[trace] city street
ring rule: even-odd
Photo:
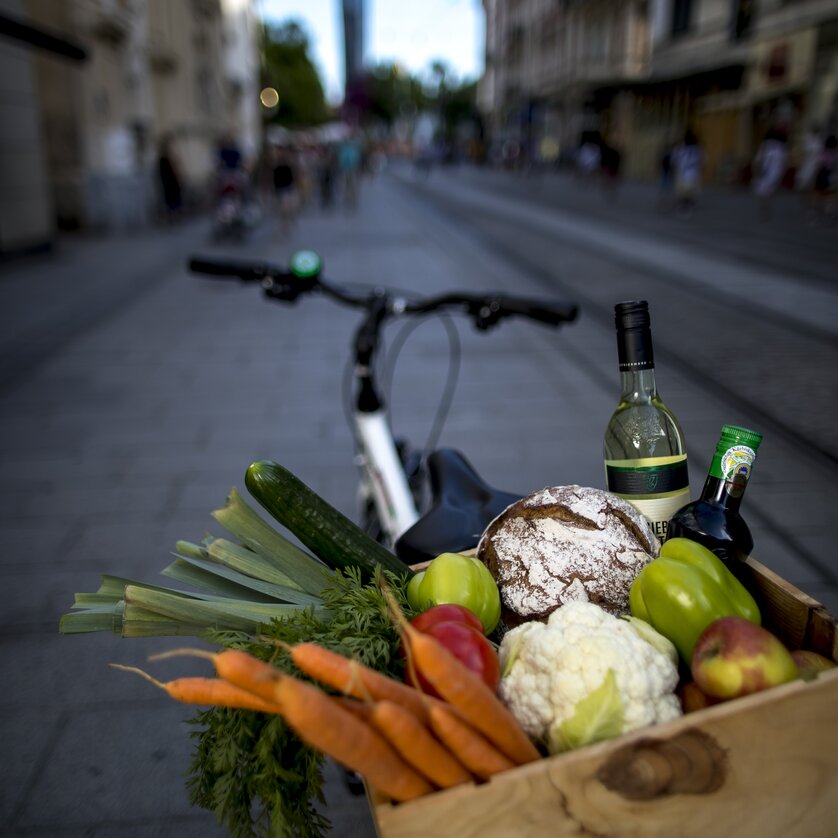
[[[362,182],[359,210],[306,208],[287,240],[270,217],[243,243],[213,243],[205,219],[131,235],[67,238],[52,255],[23,258],[0,265],[0,307],[4,313],[0,378],[3,609],[0,619],[5,757],[0,775],[0,832],[4,835],[115,838],[225,835],[211,815],[191,807],[184,781],[191,755],[189,711],[136,677],[108,668],[109,661],[144,667],[163,680],[187,668],[181,663],[148,664],[148,655],[191,643],[186,639],[125,640],[107,635],[59,636],[58,622],[78,591],[93,591],[102,572],[156,583],[177,539],[198,540],[217,529],[210,515],[255,459],[280,461],[340,510],[354,517],[356,477],[341,388],[355,316],[324,299],[301,300],[292,310],[265,302],[257,288],[189,276],[184,265],[195,252],[285,262],[296,248],[314,247],[334,281],[392,285],[417,294],[480,289],[579,301],[579,321],[558,332],[514,320],[485,335],[461,326],[462,356],[459,385],[439,444],[462,449],[488,482],[520,494],[558,483],[603,487],[602,434],[619,395],[612,305],[639,297],[650,301],[659,391],[686,431],[693,497],[700,491],[721,424],[733,421],[765,434],[742,511],[755,537],[755,557],[838,614],[838,582],[831,526],[838,475],[838,450],[830,421],[838,409],[838,229],[807,225],[793,196],[781,195],[772,220],[763,223],[749,194],[708,190],[691,220],[660,210],[656,188],[623,183],[615,195],[563,174],[525,175],[460,168],[437,169],[425,178],[403,163]],[[396,433],[423,445],[445,385],[450,355],[445,330],[432,320],[411,335],[399,357],[390,401]],[[365,800],[348,796],[336,772],[329,775],[327,811],[337,836],[374,836]]]

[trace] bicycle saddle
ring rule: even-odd
[[[508,506],[519,500],[521,496],[497,490],[489,486],[478,474],[462,453],[452,449],[439,449],[430,455],[427,465],[429,473],[432,504],[430,509],[396,540],[395,549],[397,556],[408,565],[431,560],[443,552],[458,552],[474,548],[487,525]]]

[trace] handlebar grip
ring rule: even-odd
[[[541,301],[509,297],[500,297],[498,301],[500,308],[508,314],[522,316],[550,325],[557,326],[563,323],[574,321],[578,313],[578,305],[571,303],[549,303]]]
[[[237,278],[243,281],[260,281],[267,276],[276,276],[285,273],[269,267],[266,263],[250,262],[238,262],[210,257],[196,256],[189,259],[188,268],[192,272],[214,277]]]

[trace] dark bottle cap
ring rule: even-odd
[[[648,304],[644,299],[640,301],[626,301],[615,304],[615,319],[618,330],[623,329],[650,328],[650,318]]]
[[[654,362],[648,301],[643,300],[621,302],[615,305],[615,318],[617,333],[619,367],[621,371],[634,371],[654,368]]]

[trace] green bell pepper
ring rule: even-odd
[[[663,544],[659,557],[644,567],[631,586],[629,600],[632,615],[648,622],[658,631],[673,642],[684,661],[689,665],[696,641],[705,628],[716,619],[726,616],[739,616],[759,625],[761,618],[758,606],[749,592],[716,555],[699,543],[683,538],[673,538]]]
[[[443,553],[433,560],[425,570],[415,574],[408,585],[407,598],[410,606],[419,613],[434,605],[453,603],[461,605],[472,611],[482,622],[485,634],[489,634],[499,622],[501,605],[498,588],[488,568],[476,558],[456,553]]]

